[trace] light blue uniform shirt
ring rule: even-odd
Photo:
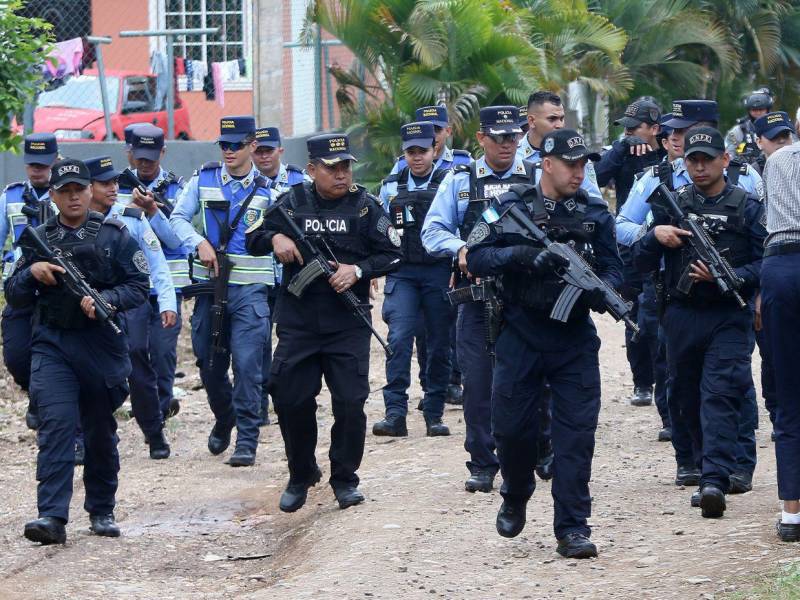
[[[170,249],[179,249],[182,245],[181,241],[170,225],[169,220],[160,209],[152,217],[146,215],[149,223],[163,245]],[[157,187],[169,174],[169,173],[161,167],[159,173],[155,180],[149,183],[146,187],[150,191]],[[138,172],[134,169],[134,173],[138,176]]]
[[[580,187],[589,194],[602,199],[603,197],[597,182],[593,164],[591,160],[586,163],[584,179]],[[541,160],[541,154],[539,149],[532,146],[526,133],[522,138],[518,144],[517,157],[538,164]],[[536,182],[537,184],[542,173],[537,168]]]
[[[192,224],[192,219],[200,211],[199,190],[199,175],[195,174],[183,188],[177,199],[176,204],[172,212],[169,222],[177,236],[186,247],[194,251],[200,243],[207,238],[197,232]],[[225,165],[222,166],[220,176],[222,185],[229,186],[232,192],[237,193],[240,189],[249,187],[257,176],[262,176],[255,166],[251,163],[251,168],[248,174],[242,179],[236,179],[230,175]],[[275,200],[275,194],[274,190],[269,190],[271,205]]]
[[[379,194],[379,200],[385,212],[389,215],[390,202],[398,193],[398,184],[403,183],[399,181],[394,181],[382,184]],[[414,179],[409,172],[407,183],[407,190],[410,192],[427,189],[436,170],[435,166],[426,178],[422,185],[417,185]]]
[[[616,220],[616,231],[618,243],[628,246],[632,245],[647,231],[648,219],[650,212],[650,205],[647,201],[661,182],[653,166],[644,172],[634,185]],[[763,193],[763,182],[757,172],[748,165],[747,172],[739,176],[737,186],[754,196],[762,199]],[[683,158],[677,158],[673,163],[673,173],[672,178],[673,190],[693,183],[685,167]]]
[[[463,221],[470,198],[470,171],[456,172],[451,171],[445,177],[438,189],[424,222],[421,234],[423,245],[428,253],[436,257],[455,257],[465,243],[459,236],[458,230]],[[518,154],[509,170],[499,178],[506,179],[513,175],[525,175],[525,162]],[[495,174],[485,161],[483,156],[475,161],[476,177],[481,179]]]
[[[113,205],[106,215],[106,220],[113,217],[124,223],[130,234],[137,242],[145,254],[150,270],[151,291],[153,288],[158,296],[159,312],[171,311],[177,313],[176,297],[170,270],[158,239],[147,219],[123,215],[126,205],[118,202]]]

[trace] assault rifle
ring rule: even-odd
[[[167,213],[171,213],[173,206],[162,193],[155,189],[149,190],[133,171],[128,167],[120,173],[118,180],[121,185],[119,186],[133,189],[137,189],[141,194],[145,195],[151,191],[157,204],[161,208],[165,208]]]
[[[80,300],[86,296],[91,297],[94,302],[96,320],[109,326],[119,336],[123,332],[113,319],[117,312],[116,308],[109,303],[101,294],[87,283],[85,277],[73,261],[73,256],[70,252],[64,253],[59,248],[51,249],[43,239],[39,236],[34,228],[30,226],[26,226],[19,238],[18,244],[34,251],[37,257],[41,257],[48,262],[64,269],[64,273],[56,274],[56,278],[63,283],[67,291]]]
[[[300,271],[292,278],[287,287],[288,292],[299,299],[304,293],[308,286],[322,276],[327,280],[337,271],[329,264],[328,260],[313,238],[305,234],[289,215],[281,203],[276,203],[266,211],[265,218],[272,214],[276,214],[291,233],[290,236],[296,244],[302,247],[304,255],[310,257]],[[367,327],[383,348],[387,356],[391,356],[392,352],[388,344],[375,329],[372,325],[369,317],[370,305],[362,303],[353,291],[350,289],[337,295],[347,305],[351,312]],[[335,261],[335,257],[328,246],[329,257]]]
[[[50,200],[38,200],[34,195],[30,188],[26,185],[26,189],[23,195],[24,202],[21,212],[30,219],[36,219],[39,224],[44,224],[49,218],[55,214],[50,204]]]
[[[542,245],[550,251],[568,260],[568,265],[559,269],[556,274],[567,284],[556,301],[550,313],[550,318],[563,322],[567,321],[574,306],[583,292],[599,290],[602,294],[605,308],[616,321],[622,320],[633,333],[635,339],[640,331],[631,318],[631,304],[626,302],[616,291],[597,276],[583,258],[571,245],[552,241],[517,204],[512,204],[497,218],[497,224],[506,232],[512,232]]]
[[[686,215],[680,208],[676,201],[675,195],[662,183],[657,189],[657,193],[651,197],[651,202],[664,209],[679,227],[693,234],[682,239],[690,246],[696,257],[706,265],[722,295],[733,297],[741,308],[746,308],[747,304],[738,291],[744,282],[735,272],[726,259],[722,256],[705,230],[701,222]],[[677,286],[678,291],[688,295],[696,281],[689,276],[692,272],[691,267],[687,266],[681,276]]]

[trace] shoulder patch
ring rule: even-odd
[[[258,218],[255,222],[246,229],[245,234],[249,234],[257,230],[262,224],[264,220],[263,214],[262,216]]]
[[[137,270],[145,274],[150,274],[150,268],[144,253],[142,250],[137,250],[132,257],[132,261]]]
[[[395,228],[391,224],[387,229],[387,234],[386,234],[393,246],[400,247],[402,242],[399,234]]]
[[[469,235],[466,244],[468,249],[473,247],[487,238],[490,233],[489,225],[483,221],[478,222]]]
[[[140,221],[143,218],[144,214],[143,210],[139,208],[131,206],[127,206],[129,207],[125,207],[121,214],[123,216],[128,217],[132,217]]]

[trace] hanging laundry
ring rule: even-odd
[[[180,57],[174,57],[174,73],[178,76],[186,75],[185,59]]]
[[[151,71],[156,77],[156,91],[154,101],[154,106],[155,110],[162,110],[166,103],[166,99],[168,91],[168,83],[167,62],[166,55],[160,51],[154,51],[151,56],[150,63]]]
[[[203,79],[203,84],[202,88],[205,94],[207,100],[215,100],[215,89],[213,76],[211,68],[206,65],[206,73]]]
[[[84,49],[82,38],[75,38],[65,41],[56,43],[53,49],[44,62],[42,68],[44,73],[49,73],[52,78],[57,78],[80,73]]]
[[[205,79],[208,74],[208,67],[206,63],[202,61],[192,60],[187,59],[185,62],[185,66],[187,81],[187,90],[189,91],[205,89]]]
[[[212,74],[214,87],[214,91],[216,102],[222,107],[224,107],[224,87],[222,71],[222,63],[212,63]]]

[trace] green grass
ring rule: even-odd
[[[800,562],[795,562],[756,579],[752,588],[746,591],[737,592],[729,596],[729,600],[800,600]]]

